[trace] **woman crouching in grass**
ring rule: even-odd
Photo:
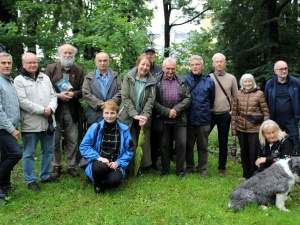
[[[85,175],[90,178],[90,180],[94,182],[94,191],[98,194],[103,194],[106,188],[119,186],[123,177],[125,176],[125,169],[133,156],[133,149],[134,147],[128,127],[117,120],[118,112],[118,105],[112,101],[106,101],[103,106],[103,120],[98,123],[94,123],[88,130],[80,146],[81,155],[86,158],[89,163],[85,170]]]

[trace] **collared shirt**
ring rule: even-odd
[[[119,131],[117,123],[111,124],[105,122],[104,127],[102,139],[101,144],[101,149],[100,156],[106,158],[111,162],[115,161],[118,156],[119,156],[120,152],[119,153],[121,139],[120,136],[120,131]]]
[[[107,94],[109,87],[109,83],[111,75],[110,71],[108,68],[106,75],[102,74],[99,70],[99,69],[96,68],[95,70],[96,74],[96,77],[100,87],[100,89],[104,99],[106,100]]]
[[[222,72],[224,73],[218,74],[215,70],[214,74],[217,76],[224,76],[226,73],[226,71]]]
[[[62,73],[63,77],[65,77],[68,81],[69,79],[70,74],[71,70],[70,72],[70,67],[65,68],[67,67],[62,67]]]
[[[168,79],[164,74],[161,82],[163,92],[162,97],[162,104],[163,106],[171,109],[180,102],[180,87],[175,75],[174,76],[172,79]],[[176,123],[176,119],[165,118],[164,123],[172,124]]]
[[[140,114],[142,110],[141,104],[141,100],[143,96],[143,92],[145,88],[147,80],[147,77],[146,77],[141,80],[138,79],[138,77],[135,77],[135,83],[136,99],[136,103],[135,107],[137,112]]]

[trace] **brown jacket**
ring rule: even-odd
[[[76,122],[78,121],[78,113],[80,105],[79,99],[82,98],[82,87],[84,79],[84,73],[82,68],[78,66],[74,65],[72,65],[70,69],[71,70],[70,74],[69,81],[73,87],[74,96],[72,100],[68,102],[73,121]],[[61,64],[60,62],[59,62],[47,65],[46,69],[45,74],[49,76],[53,86],[55,89],[58,94],[60,92],[58,88],[57,88],[55,84],[60,80],[63,78]],[[57,109],[55,113],[56,116],[60,114],[62,110],[62,101],[58,99],[58,105]]]
[[[239,131],[247,133],[258,133],[261,124],[254,124],[252,123],[248,120],[240,116],[242,114],[247,115],[251,115],[251,113],[256,112],[262,112],[264,115],[264,120],[266,120],[270,118],[269,112],[265,98],[263,92],[255,88],[252,91],[248,92],[244,92],[243,90],[239,90],[235,96],[233,106],[231,118],[231,123],[232,135],[237,135],[237,131]]]

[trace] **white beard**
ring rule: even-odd
[[[62,66],[65,67],[71,67],[73,65],[75,58],[76,57],[70,58],[64,58],[60,57],[60,61]]]

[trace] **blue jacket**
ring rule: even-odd
[[[100,157],[101,148],[100,148],[105,121],[106,120],[102,120],[98,123],[94,123],[88,130],[83,139],[80,145],[80,152],[82,156],[86,158],[89,163],[85,170],[85,175],[94,181],[92,174],[92,163]],[[122,173],[124,178],[125,173],[125,169],[128,165],[130,161],[133,156],[133,145],[130,133],[127,125],[123,124],[117,120],[116,121],[120,130],[121,141],[120,146],[120,154],[116,160]],[[100,126],[98,129],[98,124]],[[95,140],[96,136],[98,138]]]
[[[202,74],[202,77],[200,81],[191,93],[191,103],[188,110],[188,124],[191,125],[199,125],[203,126],[206,125],[210,125],[211,121],[211,113],[210,111],[214,103],[215,97],[215,86],[214,82],[210,77],[208,74]],[[184,77],[184,78],[189,89],[191,89],[195,84],[194,75],[190,73]]]
[[[296,122],[299,123],[300,107],[300,82],[298,78],[288,75],[287,80],[288,78],[288,86],[290,97],[291,97],[293,110],[295,117]],[[267,81],[264,91],[265,98],[268,105],[269,110],[271,119],[274,120],[275,116],[275,109],[276,93],[276,89],[277,75],[275,75]]]

